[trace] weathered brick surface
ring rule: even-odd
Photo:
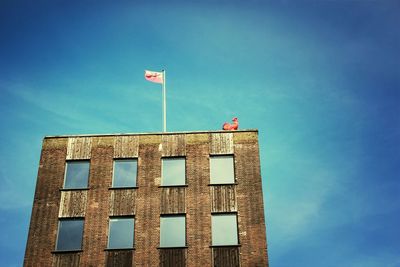
[[[211,209],[209,185],[209,139],[187,135],[190,141],[187,145],[187,180],[188,184],[187,193],[187,243],[188,247],[187,266],[211,266],[211,250],[209,246],[211,245]]]
[[[161,175],[161,152],[158,147],[161,143],[161,136],[141,136],[139,142],[138,180],[137,180],[138,186],[136,204],[135,237],[136,244],[135,257],[135,262],[136,266],[159,266],[158,245],[159,247],[160,197],[161,192],[159,187]]]
[[[253,266],[268,266],[267,247],[265,237],[265,227],[257,134],[257,131],[196,133],[179,134],[176,138],[170,135],[164,139],[161,134],[131,136],[122,138],[117,136],[90,137],[90,154],[85,145],[79,151],[86,151],[84,155],[90,155],[90,165],[89,190],[85,191],[88,200],[81,203],[87,207],[77,207],[76,210],[86,210],[83,214],[85,220],[82,253],[51,253],[55,248],[61,194],[59,190],[63,184],[68,138],[45,138],[43,145],[25,257],[24,266],[65,266],[69,264],[84,266],[116,266],[120,265],[139,266],[160,266],[160,258],[164,262],[179,262],[178,251],[170,250],[170,253],[160,253],[159,247],[160,213],[186,212],[186,237],[188,249],[184,249],[186,266],[213,266],[213,255],[211,246],[211,200],[214,193],[214,212],[227,211],[235,211],[237,206],[239,241],[241,246],[237,248],[214,248],[219,254],[214,253],[214,263],[221,266],[227,266],[239,260],[242,267]],[[178,155],[182,156],[186,155],[186,178],[188,186],[178,189],[165,189],[170,191],[179,190],[184,191],[183,197],[169,197],[164,209],[161,200],[163,188],[159,188],[161,180],[161,156],[174,156]],[[234,153],[237,185],[224,186],[231,188],[235,194],[231,196],[225,192],[213,193],[209,184],[209,157],[211,152],[218,154]],[[135,250],[106,251],[108,236],[109,215],[135,215]],[[137,189],[125,189],[117,192],[131,191],[136,194],[123,194],[115,199],[109,189],[112,179],[113,157],[138,156],[138,166]],[[116,199],[131,202],[123,204],[114,203]],[[74,216],[74,212],[67,212],[65,216]],[[175,140],[179,140],[177,145],[171,144]],[[235,208],[222,208],[226,206]]]
[[[257,138],[252,134],[245,135],[239,132],[238,138],[234,135],[235,157],[235,173],[237,180],[238,225],[240,245],[241,244],[240,254],[241,266],[268,266],[266,239],[265,223],[264,219],[262,191],[258,145]]]
[[[97,137],[93,139],[91,155],[89,184],[89,188],[84,230],[83,247],[83,252],[81,258],[81,262],[82,266],[87,266],[91,267],[104,266],[105,262],[105,254],[104,250],[107,246],[108,226],[109,198],[109,194],[108,189],[111,184],[113,163],[113,141],[112,137]]]
[[[24,266],[51,266],[52,262],[52,256],[51,252],[54,250],[58,224],[58,214],[60,198],[60,189],[63,183],[65,163],[66,153],[66,143],[67,139],[51,140],[45,139],[43,143],[35,194],[28,239],[27,244],[24,262]]]

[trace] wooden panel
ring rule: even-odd
[[[139,136],[116,136],[114,140],[114,158],[131,158],[138,157],[139,140]]]
[[[133,251],[131,250],[114,250],[112,251],[107,251],[106,262],[106,266],[109,267],[132,267],[133,257]]]
[[[80,253],[64,253],[60,254],[53,254],[53,262],[52,266],[55,267],[79,267],[80,265]]]
[[[92,142],[92,138],[88,137],[78,137],[74,138],[70,137],[72,138],[68,138],[67,153],[67,158],[68,160],[73,159],[90,159],[91,155]]]
[[[219,247],[217,248],[213,248],[213,266],[216,267],[238,267],[240,266],[239,255],[239,248],[237,247]]]
[[[161,214],[169,214],[184,213],[186,212],[185,205],[186,191],[186,187],[165,187],[167,188],[162,188],[161,195]]]
[[[80,190],[76,191],[62,191],[61,194],[61,199],[59,211],[59,217],[84,217],[86,212],[87,200],[87,190]]]
[[[172,156],[185,156],[186,154],[186,139],[184,134],[178,134],[174,135],[163,135],[162,138],[162,155],[163,157]]]
[[[210,153],[213,154],[232,154],[234,153],[233,144],[233,133],[212,133],[210,139],[211,137],[210,148]]]
[[[220,185],[216,186],[210,186],[211,202],[211,211],[214,212],[228,212],[237,211],[236,190],[236,186],[234,185]]]
[[[113,190],[109,190],[111,191],[110,196],[110,206],[109,210],[110,216],[133,215],[135,214],[136,193],[136,189],[115,189]]]
[[[176,248],[172,249],[159,249],[160,261],[160,267],[185,267],[186,265],[186,249],[184,248]]]

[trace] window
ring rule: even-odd
[[[162,159],[162,186],[164,186],[185,185],[185,159],[183,158],[164,158],[166,159]]]
[[[213,184],[229,184],[234,183],[235,179],[234,178],[234,163],[233,156],[214,156],[210,157],[210,183]]]
[[[135,159],[125,159],[123,160],[115,160],[114,163],[114,171],[113,176],[112,187],[135,187],[136,185],[137,169],[137,160]]]
[[[109,225],[108,248],[111,249],[133,248],[134,242],[134,218],[111,218]]]
[[[67,189],[73,189],[86,188],[88,187],[89,167],[89,161],[70,161],[66,163],[66,171],[64,183],[64,188]]]
[[[185,216],[168,216],[160,218],[160,247],[182,247],[186,246],[186,229]]]
[[[217,215],[212,215],[212,245],[218,246],[231,245],[238,245],[237,223],[237,219],[236,214],[219,214]]]
[[[56,246],[56,250],[59,251],[80,250],[82,247],[82,241],[83,231],[84,219],[69,219],[67,220],[59,220],[58,231]]]

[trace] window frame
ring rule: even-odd
[[[138,158],[114,158],[113,161],[113,171],[111,184],[110,189],[133,189],[138,188],[138,171],[139,173],[138,162],[139,162]],[[135,185],[133,186],[114,186],[115,168],[115,162],[118,161],[136,161],[136,166],[135,181]]]
[[[233,185],[237,184],[236,174],[235,161],[235,154],[210,154],[209,157],[209,175],[210,173],[209,185]],[[227,158],[228,157],[232,158],[232,167],[233,181],[231,182],[226,183],[218,181],[219,182],[213,182],[212,180],[211,167],[212,163],[211,163],[213,158],[223,158],[223,157]]]
[[[58,253],[61,252],[73,252],[78,251],[76,252],[83,251],[83,242],[85,225],[85,221],[84,217],[68,217],[66,218],[59,218],[58,221],[57,232],[55,246],[54,252]],[[62,222],[66,222],[67,221],[82,221],[81,237],[80,242],[80,248],[72,249],[58,249],[60,233],[60,226]]]
[[[63,185],[61,189],[66,191],[69,190],[84,190],[89,189],[90,170],[91,163],[90,159],[85,159],[83,160],[66,160],[65,164],[64,175]],[[86,182],[86,186],[84,187],[65,187],[67,181],[68,167],[68,165],[71,163],[87,163],[88,165],[88,169]]]
[[[187,186],[187,161],[185,156],[174,156],[172,157],[162,157],[161,160],[161,174],[160,187],[182,187]],[[184,162],[184,182],[181,184],[163,184],[164,180],[164,160],[183,160]]]
[[[108,225],[107,246],[106,250],[131,250],[135,249],[135,236],[136,224],[136,220],[135,216],[110,216],[109,219]],[[132,242],[132,246],[130,247],[114,247],[110,248],[110,237],[111,221],[116,219],[128,219],[133,220]]]
[[[241,246],[240,242],[239,229],[238,215],[237,212],[219,212],[217,213],[212,213],[211,216],[211,246],[209,247],[230,247]],[[235,226],[236,234],[236,244],[214,244],[213,235],[214,231],[213,230],[213,217],[217,217],[219,216],[231,216],[235,218],[235,222],[236,222]]]
[[[187,222],[186,213],[177,213],[175,214],[164,214],[160,215],[160,219],[159,238],[159,249],[166,249],[183,248],[187,248]],[[162,228],[161,224],[162,218],[183,218],[184,220],[184,245],[180,246],[162,246],[161,242],[162,240]]]

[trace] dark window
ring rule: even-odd
[[[236,214],[217,214],[212,216],[212,244],[217,246],[222,245],[237,245],[238,243],[237,222],[237,218]]]
[[[183,158],[164,158],[166,159],[162,159],[162,180],[161,185],[163,186],[184,185],[185,185],[185,159]]]
[[[123,160],[115,160],[114,163],[114,171],[113,178],[112,187],[135,187],[136,185],[137,169],[137,160],[135,159],[125,159]]]
[[[59,220],[58,231],[56,249],[57,251],[80,250],[82,247],[82,242],[84,219],[70,219],[66,220]]]
[[[110,218],[109,230],[108,243],[108,248],[112,249],[125,248],[133,248],[134,242],[134,218]]]
[[[88,187],[89,167],[89,161],[68,161],[66,164],[66,171],[64,183],[64,188],[67,189],[73,189],[86,188]]]
[[[168,216],[160,218],[160,247],[184,247],[186,244],[186,227],[185,216]]]
[[[234,163],[233,156],[211,156],[210,159],[210,183],[213,184],[231,184],[235,182],[234,173]]]

